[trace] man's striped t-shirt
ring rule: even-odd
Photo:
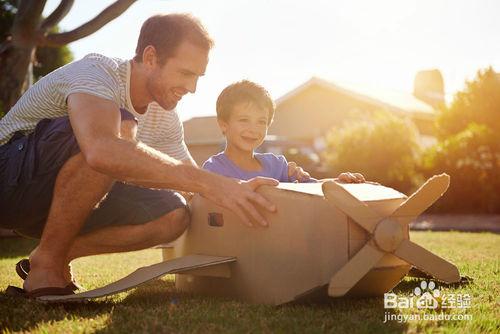
[[[137,118],[138,122],[137,139],[145,144],[179,160],[189,159],[189,153],[185,144],[182,124],[175,110],[166,111],[154,101],[149,105],[146,113],[140,114],[135,111],[132,105],[130,97],[130,79],[131,67],[129,61],[96,54],[89,54],[82,59],[63,66],[38,81],[35,85],[28,89],[13,107],[0,121],[0,145],[7,143],[14,134],[19,131],[26,135],[32,132],[40,120],[68,116],[67,97],[73,93],[85,93],[115,102],[121,108],[125,108]]]

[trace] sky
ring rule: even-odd
[[[438,68],[443,74],[447,99],[451,100],[454,93],[463,88],[465,81],[473,79],[478,70],[490,66],[500,72],[500,44],[498,36],[500,29],[500,0],[354,0],[348,1],[324,0],[139,0],[123,14],[93,34],[69,45],[76,60],[91,52],[127,59],[133,58],[141,24],[153,14],[181,12],[190,13],[199,18],[215,41],[206,75],[200,79],[196,93],[184,97],[177,107],[182,119],[215,114],[215,102],[220,91],[230,83],[243,79],[255,81],[266,87],[274,98],[278,98],[314,76],[337,83],[356,84],[412,93],[415,74],[420,70]],[[71,11],[60,23],[61,30],[70,30],[91,19],[114,1],[108,0],[76,1]],[[60,0],[48,0],[43,15],[48,15],[58,4]]]

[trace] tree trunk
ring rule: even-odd
[[[38,46],[61,46],[90,35],[112,20],[119,16],[137,0],[116,0],[95,17],[79,27],[67,32],[59,33],[48,33],[48,29],[58,23],[69,11],[73,4],[74,0],[62,0],[57,8],[41,23],[42,13],[47,0],[19,0],[17,11],[11,31],[11,35],[0,44],[0,106],[6,114],[22,94],[30,63]]]
[[[1,71],[0,80],[0,101],[3,110],[6,114],[17,101],[23,92],[23,88],[33,54],[35,50],[35,46],[13,47],[3,53],[0,57],[0,67]]]
[[[37,44],[37,33],[41,17],[46,0],[19,0],[17,11],[11,30],[11,35],[0,46],[0,68],[1,72],[0,79],[0,102],[5,113],[8,112],[17,101],[23,92],[23,88],[31,60]]]

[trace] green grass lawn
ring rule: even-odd
[[[472,316],[472,320],[427,320],[402,322],[392,321],[383,324],[385,311],[382,298],[358,299],[338,299],[324,304],[275,306],[253,305],[238,302],[176,293],[172,275],[150,283],[137,289],[104,299],[83,304],[47,305],[36,302],[7,296],[3,291],[9,284],[19,286],[23,284],[16,274],[14,268],[16,262],[27,255],[34,245],[34,241],[18,239],[0,239],[0,329],[4,332],[66,333],[71,332],[128,333],[205,332],[254,333],[302,333],[306,332],[363,333],[435,332],[452,333],[500,333],[500,290],[499,277],[500,235],[484,233],[432,232],[412,232],[412,240],[457,264],[462,274],[474,278],[473,284],[451,287],[442,287],[446,293],[469,294],[472,298],[472,307],[467,310],[454,309],[450,313],[466,313]],[[77,260],[73,267],[79,282],[88,289],[96,288],[126,275],[137,267],[161,261],[161,252],[157,248],[138,252],[98,256]],[[419,282],[414,279],[405,279],[393,291],[402,296],[409,295]],[[399,309],[391,313],[404,315],[418,313],[416,309]]]

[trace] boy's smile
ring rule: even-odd
[[[253,143],[259,140],[261,138],[257,137],[250,137],[242,135],[241,137],[246,141],[250,142],[248,143]]]

